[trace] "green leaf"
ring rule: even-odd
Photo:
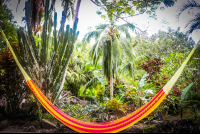
[[[102,18],[105,19],[106,19],[106,16],[105,15],[101,15]]]
[[[160,7],[160,9],[162,12],[165,8],[164,7]]]
[[[136,12],[133,10],[130,11],[132,15]]]
[[[179,98],[173,95],[170,96],[175,100],[173,101],[179,101]]]
[[[117,11],[115,9],[111,9],[109,10],[113,13]]]
[[[149,74],[145,73],[147,74],[144,74],[139,83],[140,88],[141,87],[144,87],[145,85],[145,81],[147,76],[149,76]]]
[[[125,8],[124,12],[127,13],[132,9],[129,8]]]
[[[116,88],[120,88],[124,86],[116,86]]]
[[[153,90],[151,89],[146,89],[148,90],[143,91],[148,94],[148,93],[153,94]]]
[[[137,4],[137,3],[138,2],[134,1],[131,3],[134,4],[135,7]]]
[[[133,82],[131,83],[137,87],[137,83],[130,79],[131,78],[125,77],[124,78],[130,81],[131,82]]]
[[[137,87],[137,83],[132,80],[130,80],[132,83],[133,84]]]
[[[147,99],[144,97],[140,97],[140,99],[146,103],[151,99]]]
[[[189,90],[193,85],[195,83],[190,83],[183,91],[181,95],[181,100],[184,100],[186,95]]]
[[[96,11],[97,14],[100,15],[103,13],[100,11]]]

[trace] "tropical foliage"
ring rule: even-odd
[[[126,115],[147,103],[166,84],[183,62],[193,47],[195,43],[188,35],[199,28],[199,14],[197,14],[193,20],[189,21],[188,26],[190,30],[185,34],[180,32],[180,28],[175,30],[170,28],[166,31],[160,31],[152,36],[148,36],[143,33],[139,33],[140,29],[124,19],[146,13],[152,18],[156,18],[155,12],[162,2],[167,8],[174,5],[177,0],[127,1],[122,0],[118,1],[96,0],[91,2],[102,8],[97,12],[107,23],[97,25],[87,33],[82,40],[77,40],[79,33],[77,30],[78,20],[77,15],[81,0],[62,0],[62,18],[57,18],[57,12],[55,12],[55,0],[36,0],[38,1],[29,0],[25,1],[25,16],[23,19],[26,23],[26,28],[16,26],[10,10],[0,1],[0,25],[8,38],[20,63],[31,78],[47,97],[49,99],[64,112],[73,117],[81,120],[93,122],[100,122],[111,121]],[[185,111],[190,110],[193,119],[197,119],[200,121],[199,107],[200,95],[199,97],[200,79],[200,50],[199,46],[188,63],[180,77],[165,100],[155,111],[165,116],[180,114],[182,118]],[[20,111],[20,104],[24,98],[30,98],[29,90],[16,65],[11,54],[7,49],[1,46],[6,43],[1,39],[0,33],[0,90],[1,95],[5,95],[8,102],[6,109],[10,115]],[[179,16],[189,8],[199,8],[199,4],[194,1],[189,1],[180,8]],[[50,114],[45,113],[44,116],[40,107],[37,114],[39,119],[45,118],[54,120]],[[67,21],[75,19],[72,28],[67,23]],[[84,103],[80,104],[73,99],[76,98],[81,99]],[[57,31],[58,23],[58,19],[61,19],[60,27]],[[119,20],[125,21],[126,23],[119,25]],[[153,117],[150,115],[148,118],[149,122]],[[96,41],[91,45],[91,40]],[[161,7],[162,11],[165,8]]]
[[[22,111],[21,107],[21,103],[23,99],[27,99],[29,98],[31,93],[25,80],[19,70],[18,67],[14,61],[13,57],[12,57],[11,53],[8,49],[4,49],[0,51],[0,72],[1,70],[0,77],[0,95],[5,97],[6,98],[5,109],[2,111],[5,111],[7,115],[14,117],[21,116],[20,113]],[[18,49],[19,51],[19,46]]]
[[[7,36],[10,42],[15,43],[17,42],[17,36],[15,28],[17,28],[16,21],[14,21],[14,17],[10,9],[8,9],[8,7],[6,5],[2,4],[0,4],[0,24],[1,28],[5,31],[4,32]],[[0,49],[4,48],[6,45],[4,41],[3,43],[2,35],[0,35]]]
[[[18,33],[17,31],[20,50],[20,52],[16,51],[15,52],[20,62],[27,72],[32,78],[35,82],[39,88],[41,88],[44,94],[52,93],[51,97],[52,101],[55,99],[57,93],[65,71],[68,65],[70,57],[73,51],[75,41],[76,41],[79,32],[76,32],[77,28],[78,19],[77,18],[72,29],[68,24],[65,29],[65,21],[67,16],[68,15],[64,13],[68,11],[66,6],[64,11],[63,11],[61,24],[59,32],[56,30],[57,24],[57,12],[54,13],[54,18],[52,18],[53,14],[53,8],[56,1],[51,2],[47,0],[44,7],[44,11],[38,7],[40,9],[35,9],[35,7],[30,3],[34,1],[27,1],[25,4],[25,17],[28,30],[27,31],[23,28],[19,28]],[[43,17],[44,21],[43,22],[43,26],[41,34],[37,33],[34,37],[32,30],[40,26],[40,18],[36,24],[37,19],[35,15],[34,10],[38,10],[38,13],[42,12],[39,17]],[[69,0],[68,6],[72,4]],[[12,47],[16,50],[15,46]],[[50,33],[53,32],[53,35]],[[41,6],[45,4],[41,4]]]
[[[100,61],[101,56],[103,56],[102,63],[102,68],[104,76],[110,81],[110,89],[111,89],[110,93],[111,100],[113,97],[113,78],[114,72],[117,76],[118,66],[119,63],[120,65],[122,57],[128,56],[127,57],[129,58],[129,62],[133,64],[134,60],[134,55],[135,53],[131,45],[130,40],[130,35],[127,29],[132,29],[130,30],[134,31],[135,27],[129,24],[117,25],[116,26],[116,22],[115,18],[111,18],[109,24],[101,24],[96,27],[95,31],[92,31],[86,34],[83,40],[84,41],[90,41],[91,38],[94,38],[96,41],[91,50],[90,51],[91,56],[93,60],[93,64],[97,66],[99,59]],[[125,38],[121,35],[123,32],[126,36],[126,38]]]

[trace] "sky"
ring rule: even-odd
[[[177,1],[173,7],[169,7],[162,11],[158,8],[156,12],[157,18],[157,20],[151,19],[147,19],[149,18],[147,14],[146,13],[138,16],[134,17],[128,19],[129,22],[133,23],[142,30],[147,30],[149,36],[156,33],[160,30],[167,31],[167,28],[170,27],[173,29],[177,29],[180,25],[181,31],[181,32],[185,32],[187,30],[185,26],[189,20],[193,17],[197,11],[195,10],[188,10],[184,12],[183,13],[180,17],[179,22],[176,18],[178,8],[185,2],[188,0],[177,0]],[[77,28],[80,32],[78,39],[82,39],[87,32],[89,32],[88,28],[91,27],[95,27],[96,25],[105,23],[105,20],[103,19],[98,15],[96,13],[97,10],[100,10],[100,7],[97,6],[89,0],[82,0],[79,11],[79,19],[78,28]],[[25,23],[21,21],[23,16],[25,15],[24,9],[26,0],[21,0],[20,4],[19,4],[17,12],[16,11],[17,4],[18,0],[11,0],[11,1],[8,5],[10,9],[11,9],[18,24],[19,25],[24,27]],[[56,11],[58,14],[58,22],[60,22],[61,16],[62,8],[60,5],[60,0],[57,0],[56,5]],[[195,42],[197,42],[200,38],[197,36],[200,35],[200,31],[196,31],[191,35]],[[72,26],[72,21],[67,23],[71,25],[69,26]],[[164,19],[166,23],[166,24],[161,23]],[[122,24],[126,22],[122,21],[118,23]],[[200,3],[200,0],[194,0],[199,3]],[[57,28],[59,29],[59,25]],[[163,6],[163,3],[162,5],[159,6]]]

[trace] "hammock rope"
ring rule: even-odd
[[[121,118],[113,121],[101,123],[91,122],[85,122],[80,120],[74,119],[76,118],[71,117],[60,110],[49,101],[46,97],[30,78],[22,67],[18,60],[16,56],[1,27],[0,27],[3,37],[7,44],[13,56],[23,75],[26,80],[27,83],[34,94],[39,101],[48,112],[57,119],[64,124],[70,128],[77,132],[86,133],[116,133],[128,128],[133,125],[147,116],[156,109],[169,93],[171,89],[181,74],[184,68],[191,57],[192,56],[200,41],[196,44],[186,59],[181,66],[174,75],[168,82],[150,101],[140,108],[132,113]]]

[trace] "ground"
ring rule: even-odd
[[[200,131],[200,125],[196,120],[196,122],[190,119],[191,112],[187,111],[182,115],[184,116],[180,119],[180,115],[166,117],[166,118],[155,118],[150,119],[146,118],[136,123],[136,124],[122,132],[127,133],[199,133]],[[59,125],[57,120],[51,122],[43,118],[40,122],[37,118],[30,121],[30,119],[9,119],[0,114],[0,133],[77,133],[69,128],[62,124]]]
[[[148,121],[150,120],[144,119],[137,123],[131,128],[130,128],[125,131],[122,132],[127,133],[133,133],[137,132],[142,133],[150,133],[148,132],[155,133],[170,133],[174,132],[181,133],[199,133],[200,127],[200,126],[196,125],[192,120],[184,118],[175,117],[171,117],[171,118],[160,121],[154,120]],[[42,128],[38,121],[33,121],[15,120],[11,120],[5,119],[2,121],[0,121],[0,133],[76,133],[76,132],[63,125],[62,124],[60,128],[56,127],[55,129],[54,125],[52,128],[51,126],[44,128]],[[54,124],[56,124],[55,121]]]

